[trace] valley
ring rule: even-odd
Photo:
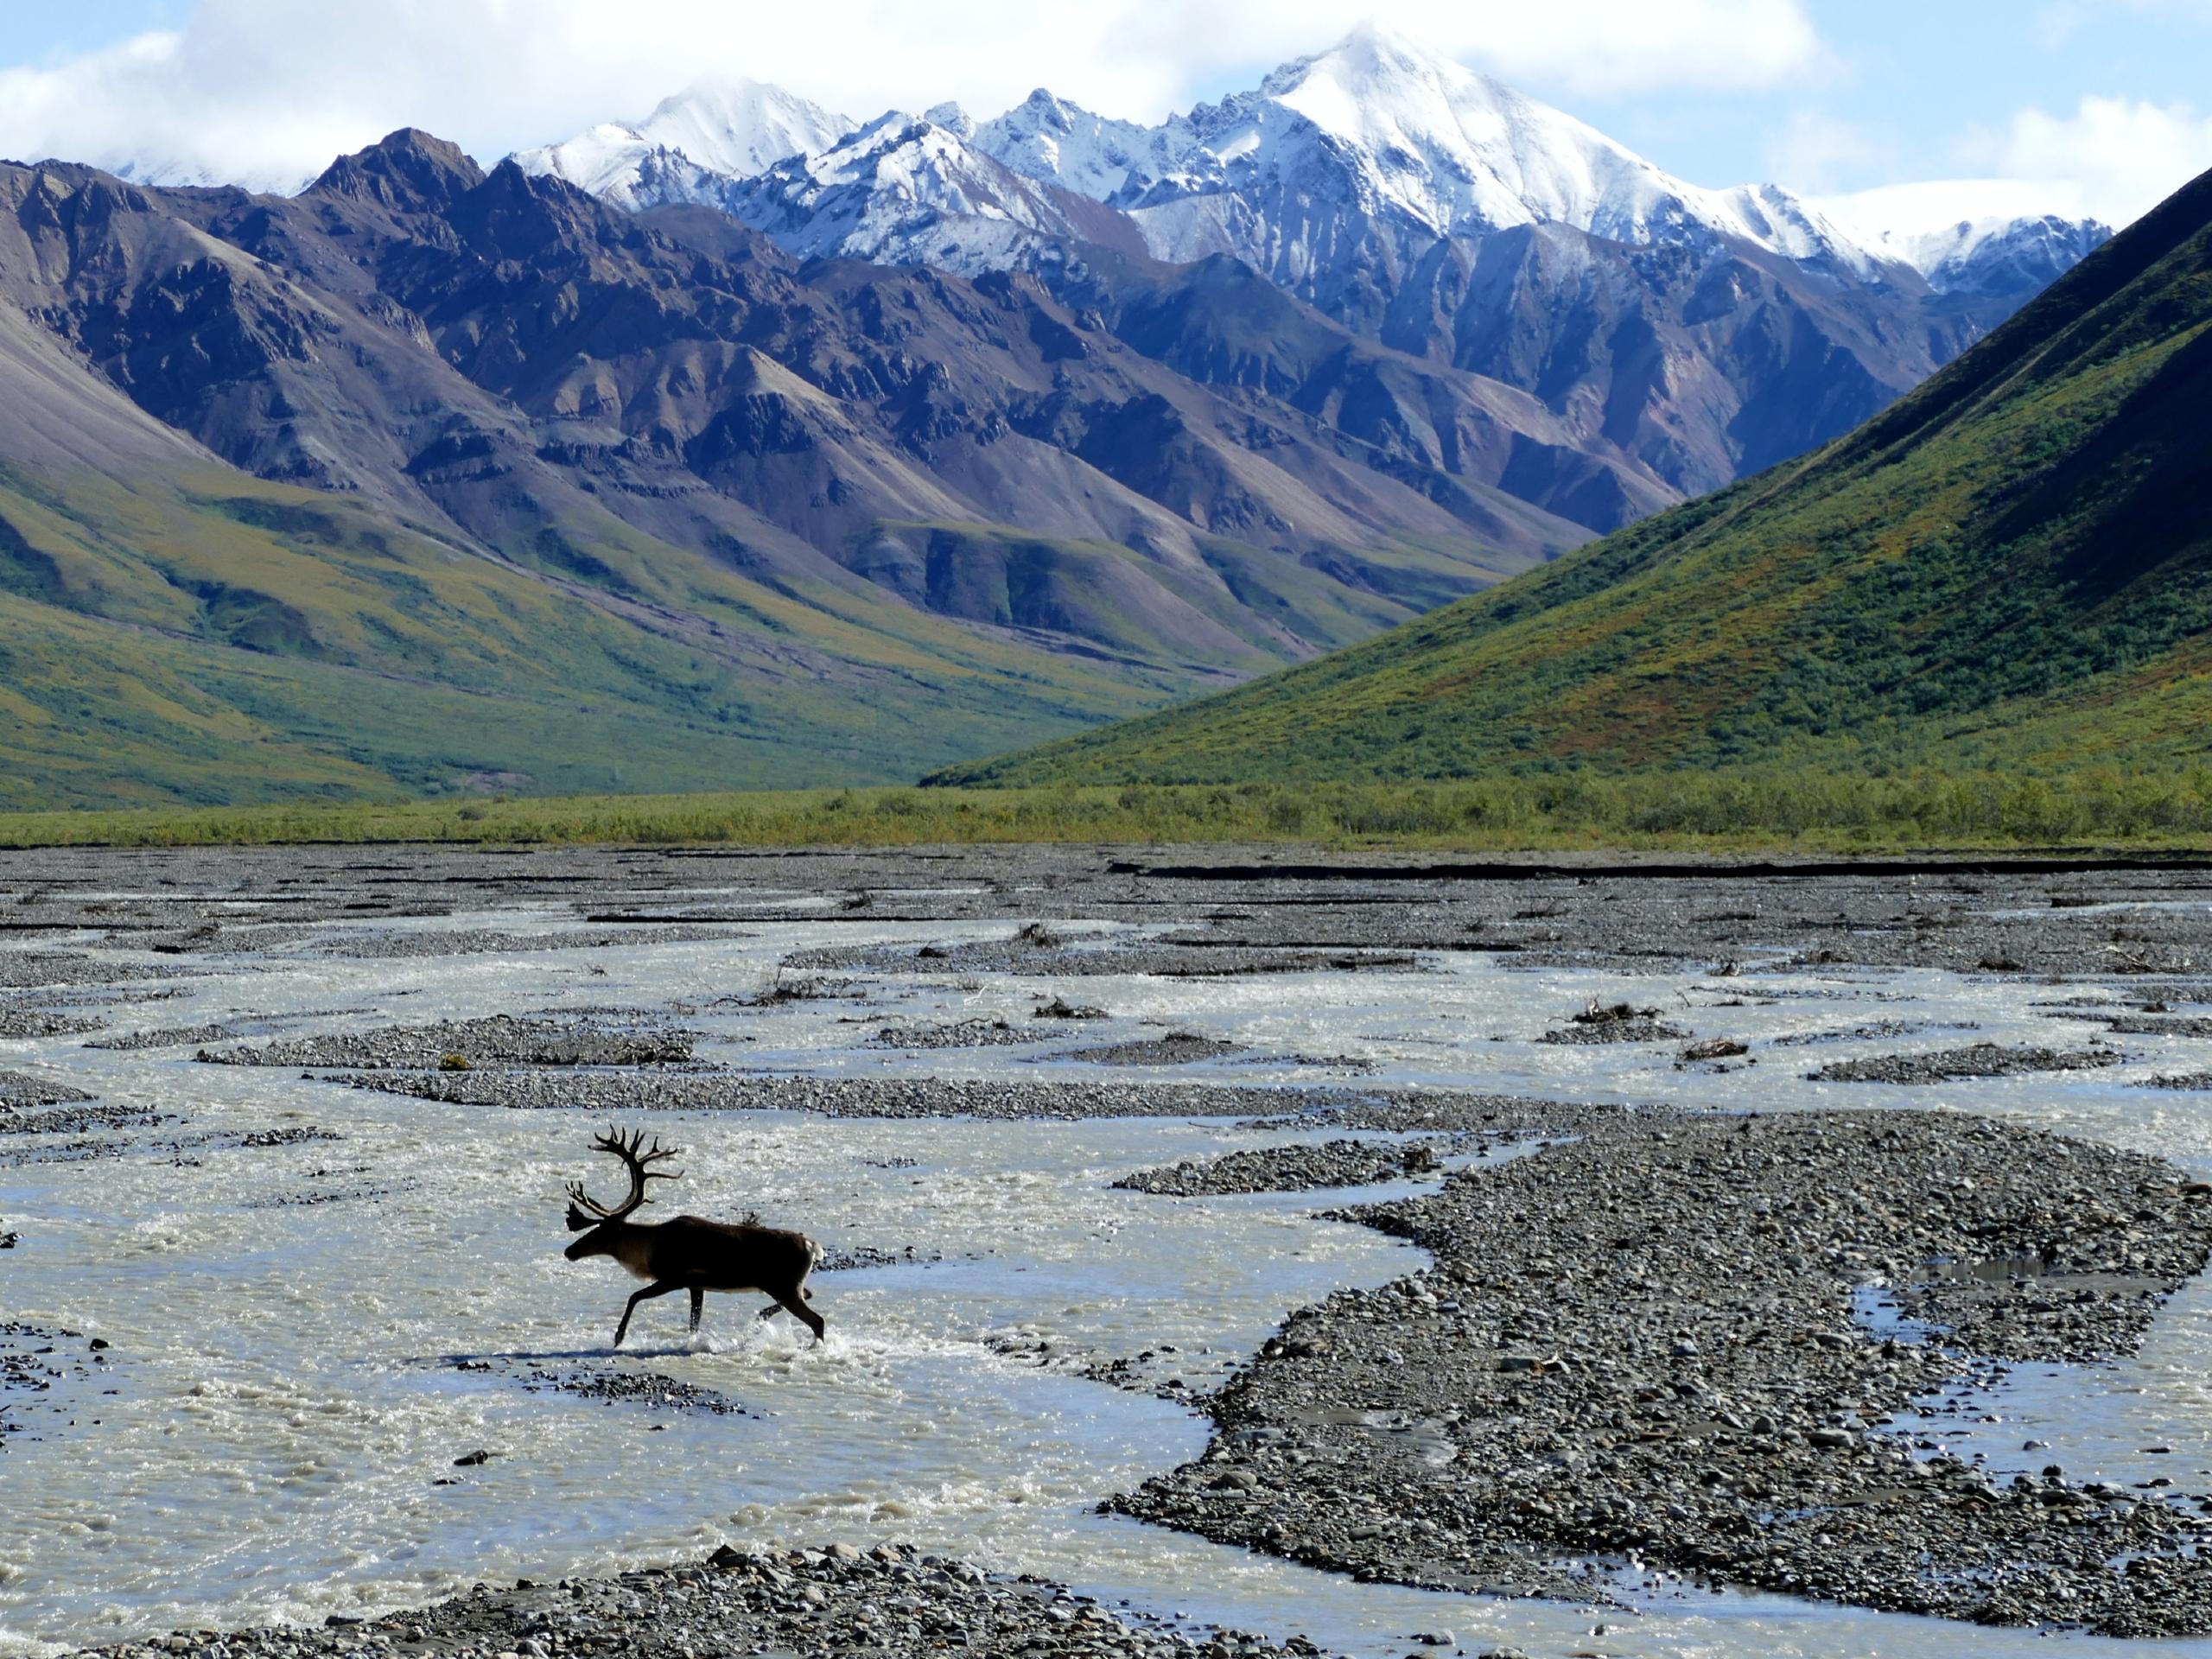
[[[1382,30],[1370,29],[1154,129],[1108,121],[1043,92],[987,122],[950,105],[860,123],[760,82],[704,80],[653,111],[486,167],[433,133],[406,127],[271,196],[148,159],[113,174],[60,160],[0,165],[0,359],[17,411],[0,429],[0,632],[13,719],[0,805],[116,805],[900,782],[1132,717],[1357,645],[1827,441],[1884,410],[2103,240],[2102,226],[2016,213],[1914,238],[1770,185],[1717,192],[1685,184],[1573,118]]]
[[[848,5],[834,12],[608,0],[21,2],[0,73],[0,1659],[2212,1659],[2212,134],[2200,98],[2212,19],[2168,5],[1865,9],[1814,0],[1560,0],[1542,7]]]
[[[1916,768],[2007,771],[2044,779],[2107,764],[2154,773],[2201,764],[2205,755],[2208,531],[2197,501],[2212,456],[2198,419],[2212,264],[2212,175],[2184,188],[1907,399],[1824,450],[1618,533],[1521,582],[1317,663],[1180,709],[979,767],[948,769],[941,781],[974,785],[1481,777],[1583,768],[1653,772],[1772,769],[1883,775]]]

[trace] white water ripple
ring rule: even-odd
[[[1414,1631],[1449,1628],[1462,1647],[1688,1655],[2108,1653],[2126,1647],[1662,1586],[1640,1614],[1427,1594],[1352,1581],[1094,1513],[1099,1501],[1199,1452],[1206,1426],[1191,1409],[995,1352],[1006,1333],[1109,1357],[1165,1348],[1200,1383],[1255,1346],[1294,1306],[1408,1272],[1419,1255],[1368,1230],[1313,1219],[1323,1199],[1173,1200],[1111,1189],[1129,1171],[1262,1141],[1218,1123],[1151,1119],[1057,1123],[842,1121],[798,1115],[643,1115],[634,1121],[686,1150],[676,1205],[802,1225],[830,1247],[917,1248],[941,1261],[824,1275],[816,1287],[832,1338],[817,1350],[740,1298],[712,1298],[703,1340],[686,1338],[680,1298],[645,1305],[620,1359],[607,1346],[627,1287],[606,1264],[563,1261],[562,1184],[594,1171],[582,1116],[438,1105],[265,1070],[193,1065],[188,1050],[95,1051],[61,1039],[0,1045],[0,1062],[183,1120],[136,1142],[186,1141],[177,1153],[0,1168],[0,1212],[24,1242],[0,1262],[8,1317],[111,1343],[92,1380],[29,1406],[0,1462],[0,1655],[164,1631],[388,1610],[485,1580],[604,1571],[736,1543],[906,1541],[1196,1620],[1315,1638],[1342,1651],[1402,1655]],[[1801,1081],[1830,1058],[1985,1040],[2076,1046],[2092,1032],[2029,1007],[2046,988],[1918,971],[1726,982],[1516,970],[1487,956],[1440,954],[1421,973],[1277,975],[1209,981],[1086,978],[1079,995],[1116,1016],[1068,1031],[1061,1047],[1151,1035],[1168,1023],[1236,1039],[1250,1055],[1179,1070],[1219,1081],[1321,1080],[1290,1055],[1360,1058],[1373,1078],[1591,1101],[1672,1100],[1764,1110],[1846,1103],[1990,1110],[2175,1157],[2201,1172],[2212,1159],[2212,1097],[2127,1089],[2133,1078],[2205,1062],[2205,1045],[2133,1038],[2124,1069],[1901,1090]],[[568,1006],[696,1004],[766,984],[785,952],[825,941],[1003,938],[1010,927],[797,921],[746,926],[747,938],[638,948],[362,962],[309,951],[194,962],[220,970],[117,1020],[287,1034]],[[1095,1080],[1162,1076],[1056,1062],[1025,1047],[899,1055],[861,1046],[880,1024],[998,1016],[1016,1020],[1065,985],[1036,978],[888,980],[876,998],[688,1015],[709,1058],[787,1071]],[[2083,1457],[2118,1459],[2158,1426],[2183,1485],[2212,1455],[2199,1433],[2212,1328],[2194,1287],[2139,1358],[2084,1380],[2037,1377],[2014,1408]],[[1677,1071],[1671,1046],[1566,1048],[1534,1039],[1592,998],[1654,1003],[1698,1033],[1748,1039],[1761,1064],[1722,1074]],[[664,1375],[739,1402],[746,1414],[713,1415],[528,1389],[531,1376],[613,1368]],[[1774,1048],[1778,1035],[1840,1030],[1880,1018],[1978,1025],[1980,1030]],[[418,925],[534,932],[574,925],[563,912],[505,912]],[[236,1135],[312,1122],[342,1138],[240,1150]],[[272,1194],[365,1194],[271,1206]]]

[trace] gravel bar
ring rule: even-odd
[[[1245,1117],[1325,1111],[1355,1103],[1363,1097],[1346,1090],[1172,1083],[1052,1083],[925,1077],[831,1077],[696,1072],[560,1076],[520,1071],[423,1072],[371,1071],[346,1078],[358,1086],[454,1103],[527,1109],[732,1111],[799,1110],[846,1117],[918,1119],[952,1117],[1053,1120],[1124,1117]],[[1427,1097],[1407,1091],[1409,1102]]]
[[[1393,1145],[1350,1140],[1239,1150],[1210,1159],[1187,1160],[1173,1166],[1139,1172],[1112,1183],[1116,1188],[1174,1197],[1207,1197],[1305,1191],[1375,1185],[1441,1174],[1441,1158],[1466,1151],[1478,1137],[1439,1135]]]
[[[2155,1159],[1958,1116],[1901,1112],[1727,1118],[1643,1113],[1586,1120],[1577,1138],[1452,1178],[1441,1193],[1353,1213],[1433,1252],[1434,1267],[1376,1291],[1347,1291],[1297,1313],[1210,1404],[1217,1434],[1204,1457],[1117,1502],[1126,1513],[1325,1567],[1433,1587],[1605,1599],[1603,1571],[1561,1564],[1577,1558],[1629,1559],[1719,1583],[1995,1624],[2071,1624],[2127,1637],[2212,1632],[2212,1559],[2192,1553],[2209,1528],[2196,1496],[2075,1484],[2056,1471],[2002,1478],[1947,1454],[1922,1455],[1884,1420],[1958,1382],[1974,1361],[2083,1360],[2133,1351],[2159,1302],[2212,1256],[2212,1191]],[[1880,1336],[1854,1321],[1854,1294],[1870,1281],[1897,1286],[1914,1314],[1946,1329],[1942,1345]],[[2024,1295],[1930,1264],[2036,1259],[2043,1294]]]
[[[469,1066],[505,1065],[567,1068],[683,1063],[692,1057],[690,1033],[675,1031],[637,1032],[498,1014],[488,1018],[371,1032],[309,1036],[227,1050],[205,1051],[194,1057],[202,1062],[240,1065],[379,1070],[444,1065],[452,1056]]]
[[[280,1627],[232,1633],[180,1632],[155,1641],[86,1650],[111,1659],[156,1659],[219,1651],[231,1659],[305,1659],[354,1655],[518,1656],[597,1652],[660,1659],[726,1654],[868,1654],[908,1659],[953,1650],[977,1656],[1093,1656],[1096,1659],[1262,1659],[1319,1651],[1308,1642],[1278,1647],[1233,1632],[1193,1633],[1127,1621],[1090,1599],[1046,1584],[992,1577],[977,1567],[887,1543],[866,1551],[837,1543],[826,1549],[748,1553],[726,1547],[703,1562],[544,1584],[518,1580],[512,1589],[482,1587],[430,1607],[313,1629]]]
[[[1984,1042],[1961,1048],[1916,1055],[1884,1056],[1834,1063],[1806,1075],[1809,1081],[1923,1085],[1971,1079],[2003,1077],[2047,1072],[2068,1072],[2101,1069],[2121,1064],[2126,1057],[2116,1049],[2061,1052],[2038,1047],[2008,1047]]]

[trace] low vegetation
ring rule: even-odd
[[[0,844],[167,846],[401,842],[499,844],[631,843],[775,846],[887,846],[989,842],[1268,842],[1494,852],[1589,849],[1858,851],[2052,848],[2189,849],[2212,846],[2212,767],[2151,777],[2107,769],[2050,776],[1921,774],[1877,779],[1831,774],[1580,776],[1423,784],[1061,786],[1020,790],[884,789],[505,799],[0,815]]]

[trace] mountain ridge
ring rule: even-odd
[[[1620,532],[1542,571],[1329,658],[1189,706],[938,779],[992,785],[1431,777],[1795,765],[1838,769],[2202,761],[2212,747],[2212,543],[2200,506],[2211,483],[2212,175],[2205,175],[2115,238],[1920,390],[1824,450]]]
[[[1590,532],[1497,486],[1516,450],[1620,472],[1619,490],[1662,490],[1620,456],[1599,462],[1528,397],[1360,342],[1267,287],[1270,328],[1294,313],[1302,359],[1278,355],[1273,376],[1206,385],[1123,340],[1108,321],[1165,295],[1183,308],[1188,340],[1236,338],[1239,294],[1135,260],[1078,312],[1031,277],[797,261],[725,214],[695,206],[626,213],[563,181],[480,166],[446,140],[409,129],[330,165],[299,198],[140,188],[76,164],[0,168],[0,385],[23,388],[0,433],[0,574],[13,709],[45,747],[10,750],[15,787],[78,801],[155,786],[203,800],[232,763],[245,790],[428,788],[472,777],[532,777],[539,788],[608,788],[615,770],[658,787],[908,775],[915,765],[1128,712],[1366,635],[1586,540]],[[1421,404],[1500,435],[1489,448],[1403,431],[1377,413]],[[165,689],[119,728],[84,690],[91,663],[118,682]],[[596,712],[563,744],[555,710],[582,697]],[[376,734],[347,736],[339,709],[378,710]],[[548,644],[532,661],[512,620],[527,615]],[[231,757],[180,771],[166,753]]]
[[[1772,184],[1709,190],[1675,178],[1591,127],[1379,26],[1364,25],[1332,48],[1282,65],[1257,85],[1150,126],[1097,116],[1040,89],[1004,115],[980,123],[954,105],[887,117],[746,177],[695,175],[679,155],[608,191],[622,202],[708,201],[764,232],[796,256],[931,265],[969,276],[1007,269],[1078,283],[1096,247],[1185,264],[1222,255],[1243,260],[1347,328],[1389,347],[1522,388],[1583,435],[1624,448],[1680,497],[1701,493],[1839,435],[1932,372],[2100,239],[2103,227],[2026,216],[1906,237],[1847,231],[1818,203]]]

